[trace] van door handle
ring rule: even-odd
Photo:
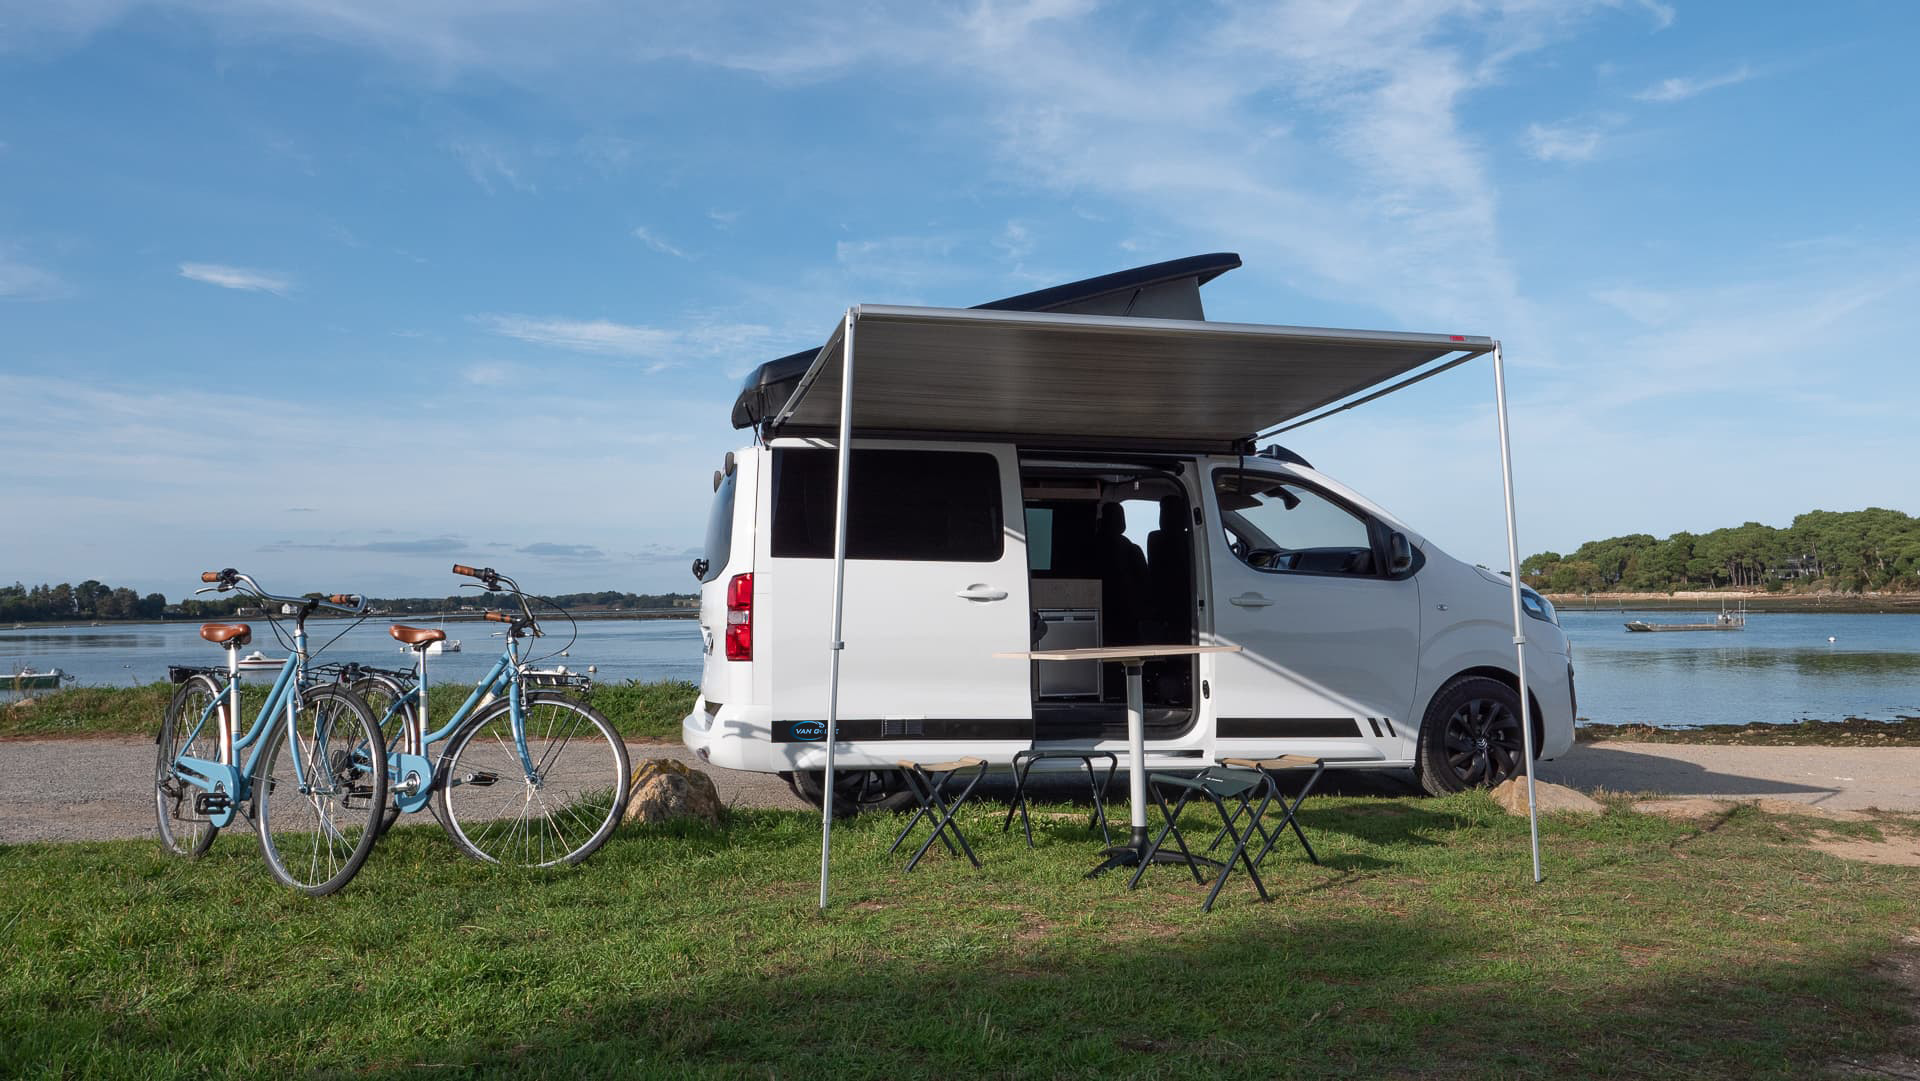
[[[998,601],[1006,599],[1009,595],[1006,590],[993,589],[984,583],[975,583],[957,592],[956,596],[972,601]]]
[[[1240,607],[1255,608],[1271,605],[1273,601],[1256,592],[1250,592],[1229,598],[1230,603]]]

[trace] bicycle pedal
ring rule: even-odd
[[[196,815],[209,816],[227,813],[233,806],[232,796],[222,791],[196,793],[194,800],[194,811]]]

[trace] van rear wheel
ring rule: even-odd
[[[1423,720],[1419,736],[1419,779],[1427,793],[1438,796],[1478,787],[1491,787],[1518,773],[1525,755],[1517,692],[1503,682],[1484,676],[1467,676],[1451,682],[1436,695]]]
[[[852,768],[835,770],[834,785],[836,796],[833,812],[838,816],[850,816],[865,812],[890,813],[909,809],[914,805],[912,796],[900,771]],[[816,807],[823,807],[824,771],[800,771],[787,775],[788,783],[796,794]]]

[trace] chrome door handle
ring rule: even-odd
[[[1228,599],[1230,603],[1240,607],[1255,608],[1271,605],[1273,601],[1258,593],[1248,592]]]
[[[958,597],[972,601],[998,601],[1006,599],[1009,593],[1005,590],[994,589],[983,583],[975,583],[956,593]]]

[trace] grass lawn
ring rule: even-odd
[[[165,682],[135,687],[77,687],[51,692],[0,706],[0,737],[31,738],[128,734],[152,737],[157,731],[175,686]],[[588,698],[625,737],[649,739],[679,739],[680,723],[699,693],[696,685],[687,681],[629,682],[597,685]],[[430,688],[429,714],[438,721],[450,717],[471,691],[471,685],[437,683]],[[254,682],[244,685],[250,703],[248,717],[264,698],[266,688]]]
[[[1918,947],[1920,870],[1843,862],[1799,845],[1811,823],[1738,810],[1708,826],[1624,813],[1545,824],[1546,883],[1529,882],[1525,827],[1478,793],[1443,799],[1324,798],[1304,815],[1325,865],[1283,847],[1265,864],[1274,903],[1260,904],[1244,878],[1230,882],[1213,914],[1200,912],[1201,889],[1175,867],[1154,867],[1135,893],[1119,877],[1083,881],[1098,846],[1074,822],[1047,820],[1034,851],[999,833],[989,804],[969,817],[985,869],[934,852],[912,875],[886,853],[895,822],[864,817],[836,833],[834,908],[815,912],[819,821],[802,813],[736,812],[724,828],[626,829],[585,867],[548,875],[464,863],[432,824],[396,830],[343,895],[315,902],[273,887],[249,835],[223,837],[198,866],[164,857],[152,842],[0,847],[0,1076],[463,1077],[469,1075],[905,1078],[909,1077],[1804,1078],[1902,1046],[1911,1003],[1875,960]],[[1891,821],[1822,827],[1866,833],[1910,827]]]

